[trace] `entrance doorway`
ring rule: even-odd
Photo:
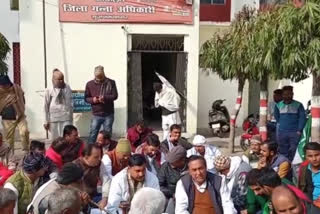
[[[172,52],[142,51],[140,52],[129,52],[128,55],[129,60],[128,65],[128,126],[131,126],[140,120],[144,120],[148,126],[156,130],[161,130],[161,110],[158,108],[154,108],[154,101],[155,93],[153,90],[153,82],[160,82],[160,81],[155,72],[157,72],[168,80],[176,89],[181,96],[180,115],[183,127],[185,127],[186,119],[186,101],[184,98],[187,92],[186,87],[186,76],[187,54],[183,52]]]

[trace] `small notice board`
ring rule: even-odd
[[[76,113],[90,112],[91,110],[91,105],[89,103],[85,102],[84,95],[84,90],[72,90],[72,96],[73,108],[73,112]]]

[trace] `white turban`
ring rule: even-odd
[[[206,138],[204,136],[200,135],[196,135],[193,140],[192,144],[195,146],[205,146],[206,142]]]

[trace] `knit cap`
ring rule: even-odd
[[[252,142],[256,143],[260,143],[261,145],[262,140],[260,135],[256,135],[252,136],[252,138],[250,140],[251,144]]]
[[[229,168],[230,167],[231,159],[232,158],[222,155],[220,155],[216,157],[214,164],[217,171],[221,171]]]
[[[116,147],[116,152],[127,153],[131,153],[131,148],[129,140],[124,138],[122,138],[118,140],[118,143]]]

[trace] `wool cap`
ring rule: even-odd
[[[49,162],[48,159],[46,159],[44,155],[37,153],[31,152],[26,156],[25,157],[23,161],[23,170],[28,173],[34,173],[40,170],[41,169],[45,168],[49,166]]]
[[[56,181],[60,184],[64,185],[68,185],[74,182],[78,181],[83,178],[84,173],[82,169],[74,163],[70,163],[72,162],[65,164],[62,169],[58,174]]]
[[[166,156],[166,161],[170,163],[172,163],[176,161],[186,157],[187,153],[184,147],[183,147],[179,145],[177,146],[175,146]]]
[[[217,171],[219,171],[227,169],[230,167],[231,159],[232,158],[222,155],[220,155],[216,157],[215,160],[214,164]]]
[[[127,153],[131,153],[131,147],[130,142],[129,140],[125,138],[122,138],[118,140],[118,143],[116,147],[116,152]]]
[[[204,136],[200,135],[196,135],[193,140],[192,143],[194,146],[204,146],[206,143],[206,138]]]

